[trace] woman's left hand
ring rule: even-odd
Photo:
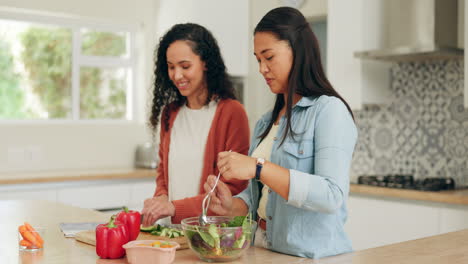
[[[233,179],[244,180],[248,180],[255,177],[256,163],[256,159],[245,155],[234,152],[229,152],[220,152],[218,155],[218,168],[225,180]]]

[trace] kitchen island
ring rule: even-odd
[[[72,238],[65,238],[58,227],[60,222],[103,222],[107,221],[107,215],[93,210],[74,207],[58,203],[43,201],[19,200],[0,200],[0,263],[15,263],[33,264],[37,263],[58,264],[116,263],[127,263],[126,259],[110,260],[99,259],[95,252],[95,247],[76,241]],[[468,263],[468,230],[445,234],[356,252],[317,260],[294,257],[254,247],[249,249],[246,255],[231,263],[322,263],[327,264],[350,263],[357,264],[378,263],[382,264],[391,263]],[[26,221],[35,226],[46,228],[44,249],[35,253],[19,252],[18,248],[17,227]],[[190,249],[177,251],[175,263],[206,263],[199,260]]]

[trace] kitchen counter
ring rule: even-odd
[[[370,196],[383,197],[403,199],[430,202],[434,202],[451,204],[458,205],[468,205],[468,189],[464,189],[443,191],[434,192],[426,191],[422,191],[402,189],[389,188],[355,184],[351,184],[350,189],[350,194],[356,194]]]
[[[25,201],[11,200],[9,201],[0,201],[0,216],[2,220],[0,227],[0,263],[22,263],[33,264],[37,263],[58,264],[66,263],[71,264],[77,263],[84,264],[127,264],[126,259],[110,260],[99,259],[95,252],[95,247],[75,241],[73,238],[65,238],[59,228],[59,223],[64,222],[107,221],[106,214],[88,209],[79,208],[57,203],[42,201]],[[232,263],[306,263],[343,264],[347,263],[360,264],[377,263],[381,264],[394,263],[411,263],[415,264],[440,263],[450,263],[455,264],[468,262],[468,230],[456,232],[400,243],[317,260],[295,257],[277,253],[261,248],[253,247],[248,250],[247,254]],[[17,227],[25,221],[29,221],[33,226],[39,226],[47,228],[44,236],[45,244],[44,250],[35,253],[19,252],[17,242]],[[175,264],[194,263],[202,263],[191,250],[181,250],[176,253]]]
[[[157,175],[156,169],[130,169],[126,170],[118,169],[110,169],[108,170],[70,171],[41,172],[37,173],[22,173],[0,174],[0,186],[5,186],[19,184],[50,183],[55,182],[80,181],[131,179],[155,178]],[[468,205],[468,188],[463,189],[446,191],[432,192],[412,190],[387,188],[355,184],[350,184],[350,191],[351,194],[412,200],[431,202],[445,203],[457,205]]]
[[[1,221],[0,230],[0,263],[24,263],[33,264],[37,263],[58,264],[88,264],[103,263],[101,264],[123,263],[127,263],[126,259],[110,260],[99,259],[95,251],[95,247],[76,241],[72,238],[65,238],[59,228],[59,223],[64,222],[104,222],[108,220],[108,215],[94,210],[80,208],[58,203],[43,201],[11,200],[0,200],[0,217]],[[17,229],[25,220],[34,226],[47,228],[44,237],[44,249],[36,253],[19,252],[17,237]],[[301,262],[308,259],[305,259],[276,253],[260,248],[251,248],[246,256],[233,263],[294,263]],[[175,263],[203,263],[190,249],[177,251]]]
[[[108,170],[72,171],[61,171],[33,173],[22,173],[0,174],[0,186],[5,186],[19,184],[50,183],[57,182],[80,181],[109,180],[117,180],[153,178],[157,177],[156,169],[134,169],[122,170],[110,169]],[[357,184],[350,184],[350,194],[401,199],[452,204],[455,205],[468,205],[468,188],[455,190],[434,192],[379,187]]]
[[[101,180],[126,179],[151,178],[155,178],[157,174],[155,169],[134,169],[122,170],[110,169],[108,170],[100,170],[78,171],[57,171],[51,172],[29,173],[22,173],[0,174],[0,185],[23,184],[44,183],[55,182],[78,181]]]

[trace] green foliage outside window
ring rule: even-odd
[[[71,113],[71,90],[72,44],[71,31],[67,29],[58,29],[38,28],[32,27],[21,34],[21,41],[24,47],[21,57],[28,75],[33,92],[37,95],[43,107],[48,113],[48,118],[67,118]]]
[[[91,31],[84,34],[82,38],[82,53],[86,55],[105,56],[123,56],[126,52],[126,45],[125,38],[114,33],[104,32]]]
[[[20,83],[21,78],[20,78],[19,74],[14,71],[14,61],[10,45],[6,42],[0,39],[0,118],[11,119],[18,119],[25,118],[27,115],[25,108],[24,110],[25,95],[23,90],[21,90]]]
[[[21,57],[28,75],[33,91],[38,97],[43,107],[48,113],[48,118],[66,118],[71,116],[72,51],[72,30],[31,27],[22,34],[21,39],[24,49]],[[125,116],[126,105],[125,80],[114,79],[110,76],[110,81],[105,81],[104,75],[105,71],[100,68],[88,68],[82,67],[80,71],[80,118],[121,118]],[[83,35],[82,48],[82,53],[103,56],[118,56],[126,53],[125,38],[116,34],[103,32],[92,32]],[[107,90],[104,94],[102,90]]]
[[[124,117],[126,109],[126,93],[125,89],[126,85],[125,80],[115,79],[107,77],[108,71],[104,71],[100,68],[84,67],[80,71],[80,116],[83,118],[120,118]],[[82,54],[104,56],[120,56],[126,53],[126,47],[125,38],[112,33],[92,31],[84,34],[82,44]],[[103,95],[105,89],[96,89],[96,87],[101,87],[104,83],[106,86],[106,95]]]
[[[123,80],[105,78],[107,71],[104,71],[98,68],[82,67],[80,73],[81,77],[80,84],[81,87],[80,92],[80,116],[85,119],[100,118],[121,118],[125,116],[126,106],[126,100],[125,81]],[[106,83],[107,96],[103,96],[104,89],[96,89],[96,87],[101,87],[102,83]]]

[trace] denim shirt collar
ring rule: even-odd
[[[307,107],[312,106],[315,102],[317,98],[317,97],[312,96],[310,97],[303,97],[298,101],[294,107]]]
[[[315,100],[319,97],[312,96],[310,97],[303,97],[294,105],[292,109],[301,108],[306,108],[311,106],[317,101]],[[272,117],[272,111],[270,111],[264,115],[261,120],[262,124],[263,127],[267,125],[270,121]]]

